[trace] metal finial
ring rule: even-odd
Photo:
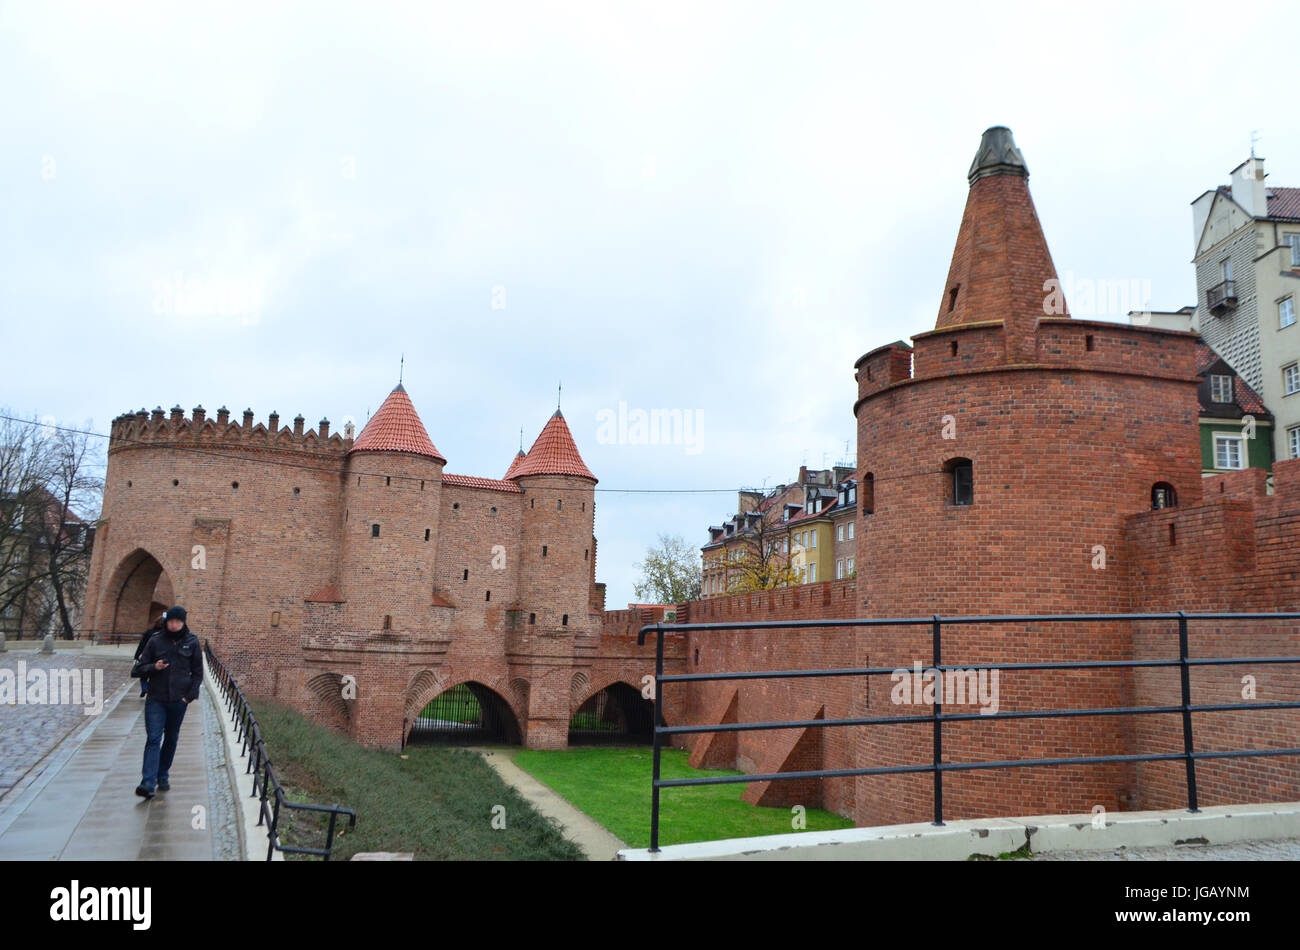
[[[399,385],[401,385],[403,380],[404,370],[404,351],[401,355],[401,359],[399,365]]]
[[[557,413],[560,409],[561,398],[562,390],[562,382],[557,385]]]
[[[1250,136],[1251,148],[1250,152],[1251,158],[1255,158],[1255,145],[1260,139],[1259,133],[1260,129],[1251,130]]]
[[[522,446],[523,440],[523,425],[520,428],[520,437],[519,450],[522,454],[523,450]]]

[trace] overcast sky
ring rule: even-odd
[[[897,3],[288,4],[264,0],[253,5],[0,3],[0,313],[4,354],[0,406],[105,432],[118,413],[157,406],[232,410],[362,423],[397,382],[399,354],[406,353],[405,385],[451,472],[500,478],[523,436],[528,447],[555,408],[557,382],[563,381],[563,410],[585,460],[605,489],[727,489],[717,494],[597,494],[598,573],[612,609],[632,600],[637,563],[660,531],[703,544],[707,526],[734,512],[736,487],[790,481],[799,470],[854,457],[853,362],[868,349],[933,328],[966,195],[966,172],[986,126],[1009,125],[1030,169],[1032,193],[1062,282],[1103,279],[1148,285],[1156,310],[1195,302],[1190,202],[1248,156],[1253,129],[1272,184],[1300,185],[1295,59],[1268,49],[1295,18],[1284,4],[1115,6]],[[598,424],[620,407],[691,412],[693,444],[634,444]]]

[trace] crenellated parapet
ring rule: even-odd
[[[305,418],[300,414],[288,425],[281,426],[279,414],[272,411],[265,422],[255,422],[253,410],[245,409],[241,421],[232,421],[230,411],[224,406],[217,411],[215,418],[209,418],[203,406],[194,407],[189,416],[178,404],[167,413],[159,406],[151,412],[144,409],[116,417],[111,424],[109,454],[155,445],[160,446],[190,445],[213,449],[294,452],[342,457],[352,448],[354,439],[330,432],[330,420],[322,418],[315,429],[305,429]]]

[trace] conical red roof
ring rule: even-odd
[[[364,451],[384,451],[401,452],[426,456],[445,463],[446,459],[438,451],[430,439],[403,386],[399,383],[386,399],[379,409],[369,420],[355,441],[349,453]]]
[[[1047,316],[1068,317],[1060,291],[1049,301],[1053,286],[1059,288],[1059,282],[1027,184],[1028,169],[1007,128],[995,126],[986,131],[969,174],[970,188],[935,329],[989,321],[1002,321],[1011,334],[1032,334],[1039,318]]]
[[[521,462],[526,458],[526,453],[521,449],[513,459],[503,478],[507,480],[512,478]]]
[[[598,481],[582,461],[569,429],[558,408],[545,426],[534,444],[508,477],[515,479],[529,475],[565,475],[576,476]]]

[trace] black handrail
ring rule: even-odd
[[[1300,663],[1300,656],[1190,658],[1187,622],[1205,620],[1300,620],[1300,613],[1177,613],[1024,615],[837,619],[661,624],[643,625],[638,634],[638,645],[644,645],[647,634],[656,633],[655,683],[650,852],[659,851],[660,788],[771,781],[932,772],[934,780],[934,825],[943,825],[943,772],[989,769],[1178,760],[1185,762],[1188,812],[1199,813],[1195,763],[1199,759],[1300,755],[1300,748],[1195,752],[1191,713],[1234,710],[1300,708],[1300,702],[1283,702],[1192,705],[1189,674],[1192,666]],[[816,677],[892,675],[898,667],[811,669],[664,675],[664,634],[679,632],[931,625],[933,670],[1056,670],[1179,667],[1181,702],[1173,706],[1092,707],[991,713],[943,713],[938,690],[930,715],[921,715],[762,722],[667,727],[662,717],[663,683]],[[689,734],[848,726],[871,726],[927,722],[933,725],[933,752],[931,764],[866,768],[832,769],[669,780],[661,779],[661,736]],[[1173,753],[942,763],[942,724],[955,721],[1181,713],[1184,751]],[[1162,621],[1178,621],[1178,659],[950,665],[941,664],[942,626],[972,624]]]
[[[340,815],[347,815],[349,828],[355,827],[356,815],[353,810],[336,805],[324,806],[289,801],[276,777],[262,737],[260,727],[245,696],[232,675],[214,654],[209,641],[205,640],[204,648],[214,679],[221,689],[226,707],[237,727],[237,739],[242,743],[240,755],[249,759],[246,773],[253,773],[253,797],[260,797],[258,826],[266,823],[269,841],[267,861],[271,861],[275,851],[318,856],[329,862],[332,854],[337,820]],[[280,807],[292,810],[329,813],[329,821],[324,849],[294,847],[282,844],[279,839]],[[268,793],[271,789],[274,793],[268,806]]]

